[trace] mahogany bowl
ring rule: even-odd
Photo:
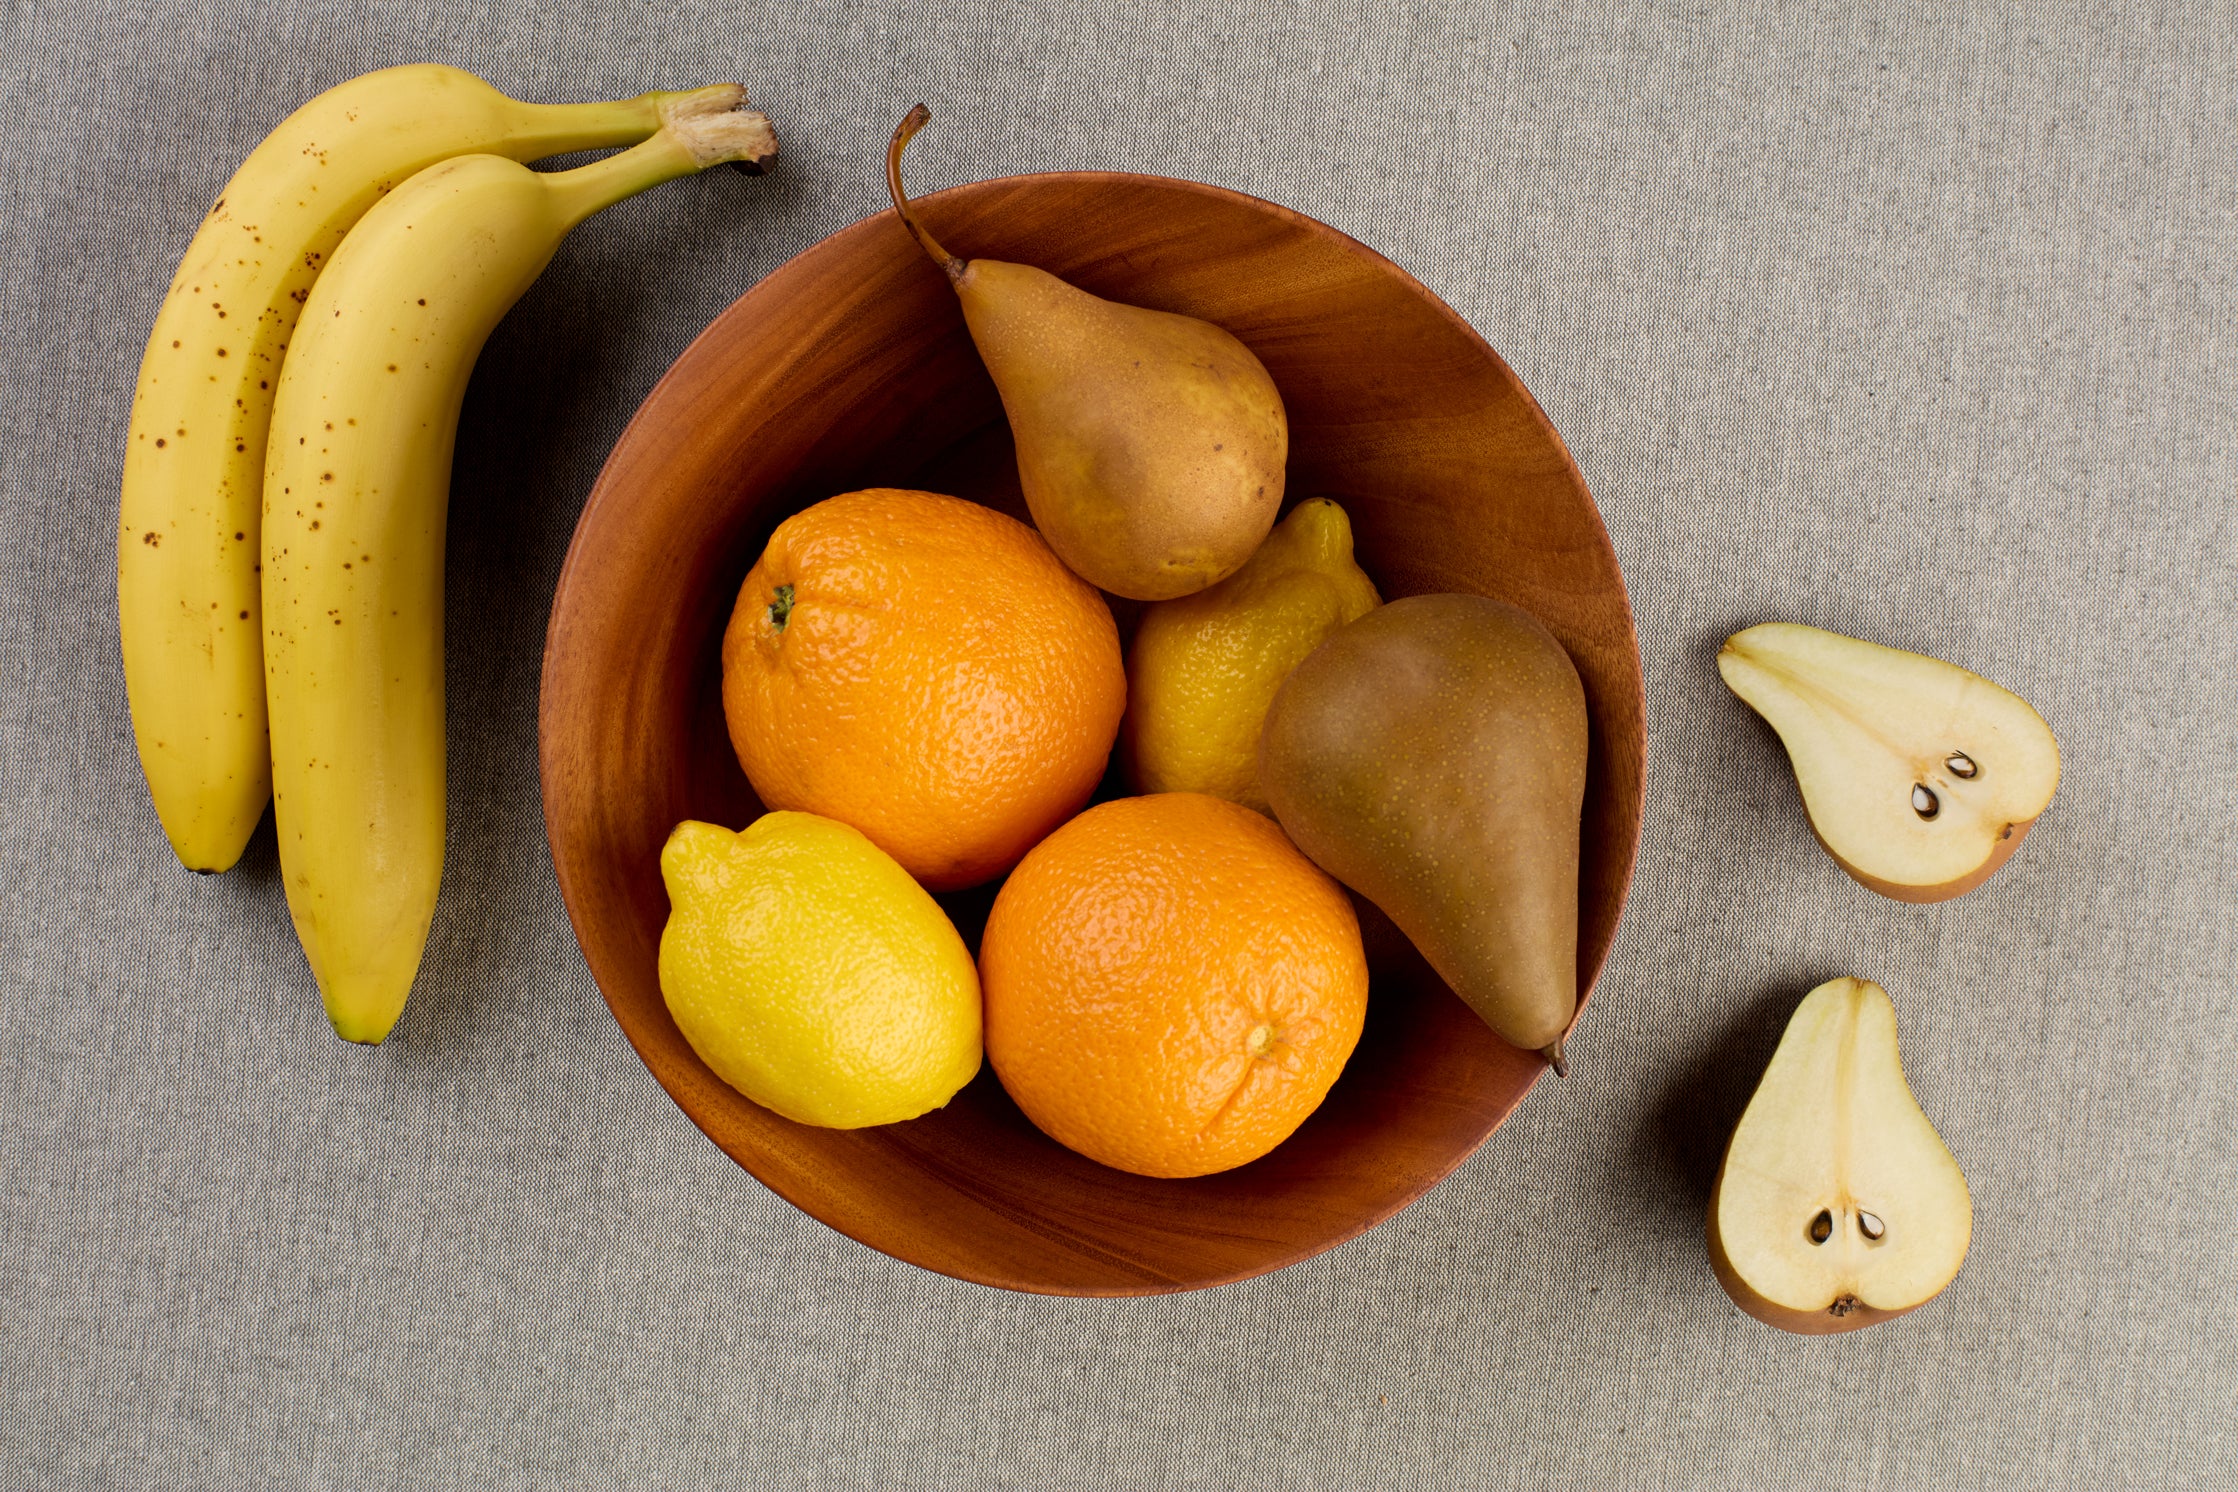
[[[761,812],[726,739],[719,697],[719,640],[743,577],[779,520],[828,495],[878,484],[948,491],[1022,513],[1007,426],[946,281],[888,211],[836,234],[790,261],[731,305],[668,370],[616,445],[583,511],[556,594],[543,667],[539,747],[546,820],[559,885],[588,966],[637,1054],[688,1117],[751,1174],[796,1207],[858,1241],[931,1271],[995,1287],[1063,1295],[1145,1295],[1228,1283],[1288,1265],[1356,1236],[1426,1192],[1473,1152],[1541,1077],[1544,1064],[1499,1042],[1435,977],[1381,916],[1362,906],[1372,974],[1367,1030],[1327,1101],[1291,1138],[1256,1163],[1198,1180],[1156,1180],[1107,1169],[1049,1141],[1011,1103],[989,1067],[941,1111],[904,1124],[848,1132],[801,1127],[733,1092],[696,1058],[667,1013],[655,978],[658,941],[668,910],[657,853],[686,816],[739,827]],[[956,253],[1034,263],[1102,296],[1211,319],[1248,343],[1274,375],[1290,414],[1289,498],[1336,496],[1351,514],[1361,563],[1386,596],[1468,590],[1517,602],[1543,619],[1571,652],[1585,684],[1592,746],[1583,825],[1579,987],[1590,991],[1616,928],[1638,847],[1644,767],[1643,683],[1628,598],[1606,530],[1565,446],[1523,384],[1473,329],[1410,275],[1347,236],[1282,207],[1205,185],[1133,174],[1063,173],[978,182],[922,198],[924,221]],[[973,946],[993,893],[987,888],[942,899]]]

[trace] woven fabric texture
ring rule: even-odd
[[[2216,1488],[2238,1475],[2238,863],[2238,44],[2227,5],[1911,5],[1078,0],[1075,4],[509,0],[8,0],[0,14],[0,337],[0,1467],[4,1488],[522,1487]],[[894,118],[922,96],[941,118],[912,151],[914,183],[1062,168],[1145,169],[1284,202],[1380,249],[1450,302],[1510,360],[1568,440],[1607,520],[1637,608],[1652,739],[1646,833],[1629,913],[1563,1084],[1548,1084],[1448,1182],[1381,1228],[1302,1266],[1207,1294],[1102,1303],[1015,1297],[918,1272],[833,1234],[769,1194],[692,1129],[627,1048],[575,949],[543,843],[534,754],[540,638],[573,521],[607,450],[666,365],[727,302],[798,251],[883,205],[878,159]],[[738,75],[784,133],[780,172],[675,183],[587,223],[489,344],[463,416],[450,534],[450,868],[418,992],[386,1047],[350,1050],[330,1036],[286,919],[270,826],[228,877],[179,872],[140,784],[117,659],[112,522],[140,341],[197,217],[261,135],[312,92],[376,65],[459,62],[523,98],[599,98]],[[1724,1139],[1798,997],[1839,972],[1877,977],[1898,1000],[1911,1079],[1974,1188],[1974,1254],[1944,1297],[1904,1320],[1840,1339],[1790,1339],[1738,1314],[1707,1270],[1701,1212]],[[1717,681],[1712,654],[1729,631],[1782,617],[1959,660],[2039,704],[2066,754],[2060,798],[2013,863],[1978,893],[1923,909],[1866,894],[1814,846],[1777,741]]]

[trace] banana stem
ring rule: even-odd
[[[652,186],[726,162],[743,162],[759,173],[778,154],[778,142],[766,115],[743,108],[746,92],[736,84],[723,84],[679,94],[652,95],[662,127],[643,143],[588,165],[544,177],[571,225]]]
[[[646,138],[659,127],[661,101],[674,95],[651,92],[628,99],[555,104],[514,104],[521,125],[503,141],[484,148],[522,162],[583,150],[604,149]]]
[[[659,90],[640,95],[639,100],[651,108],[657,121],[664,123],[679,114],[716,114],[743,109],[747,102],[745,90],[741,84],[726,82],[685,90]]]
[[[903,188],[900,169],[902,154],[909,142],[929,120],[929,108],[918,102],[895,128],[888,148],[886,164],[889,193],[896,211],[905,226],[932,260],[946,273],[952,282],[961,281],[968,267],[967,262],[957,258],[939,244],[917,218]]]
[[[744,108],[746,91],[737,83],[721,83],[688,90],[654,90],[629,99],[559,104],[516,105],[524,126],[495,151],[522,162],[581,150],[602,149],[624,142],[617,135],[641,141],[675,118],[701,114],[720,114]]]

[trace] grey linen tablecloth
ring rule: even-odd
[[[0,1485],[10,1488],[339,1486],[2210,1488],[2238,1481],[2238,995],[2233,994],[2238,635],[2238,54],[2229,5],[1797,6],[1410,4],[581,3],[8,0],[0,22],[0,324]],[[728,301],[799,250],[882,206],[877,157],[893,120],[920,95],[940,112],[912,159],[922,184],[1075,166],[1156,170],[1271,197],[1355,235],[1418,275],[1502,350],[1567,437],[1608,521],[1638,612],[1652,737],[1646,836],[1629,913],[1564,1084],[1549,1084],[1441,1189],[1362,1239],[1275,1276],[1196,1296],[1106,1303],[1022,1298],[937,1278],[853,1244],[776,1200],[691,1128],[630,1053],[577,955],[544,849],[534,766],[539,642],[572,523],[606,450],[665,365]],[[196,218],[261,134],[312,92],[371,67],[424,57],[466,64],[521,97],[587,99],[738,75],[784,133],[780,173],[676,183],[588,223],[490,344],[463,418],[450,541],[451,841],[448,878],[417,995],[385,1048],[350,1050],[330,1036],[287,924],[268,826],[234,875],[199,880],[172,863],[140,785],[116,656],[112,531],[123,432],[141,339]],[[1974,1254],[1946,1296],[1906,1320],[1833,1341],[1783,1337],[1732,1309],[1705,1266],[1701,1209],[1724,1138],[1797,998],[1836,972],[1877,977],[1899,1002],[1911,1079],[1974,1188]],[[2059,801],[2009,869],[1966,899],[1914,909],[1865,894],[1814,847],[1776,741],[1716,680],[1713,649],[1731,629],[1772,617],[1811,621],[1972,665],[2039,704],[2066,748]]]

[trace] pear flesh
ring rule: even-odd
[[[2040,715],[2019,697],[1957,665],[1798,624],[1768,623],[1736,633],[1721,648],[1717,665],[1727,685],[1777,731],[1788,753],[1813,831],[1828,853],[1858,882],[1890,898],[1914,902],[1941,901],[1977,887],[2008,860],[2056,792],[2061,765],[2056,741]]]
[[[1260,743],[1260,783],[1281,825],[1307,857],[1387,913],[1443,980],[1503,1039],[1563,1067],[1560,1043],[1576,1012],[1580,827],[1589,733],[1582,684],[1567,653],[1544,625],[1517,607],[1481,596],[1448,594],[1394,600],[1335,631],[1287,677],[1268,712]]]
[[[1785,1331],[1814,1335],[1849,1331],[1904,1313],[1934,1297],[1956,1276],[1969,1248],[1972,1205],[1963,1174],[1908,1088],[1900,1061],[1894,1008],[1884,989],[1870,981],[1844,976],[1815,988],[1799,1006],[1736,1128],[1713,1189],[1708,1218],[1708,1247],[1717,1279],[1743,1311]]]
[[[1201,319],[1104,300],[1031,265],[952,256],[919,224],[900,184],[899,155],[929,115],[919,104],[896,130],[888,155],[888,181],[896,212],[951,282],[972,338],[1001,398],[1016,444],[1022,491],[1036,527],[1062,560],[1090,583],[1121,597],[1156,602],[1200,591],[1240,569],[1269,532],[1282,502],[1287,454],[1287,416],[1272,377],[1256,356],[1232,334]]]

